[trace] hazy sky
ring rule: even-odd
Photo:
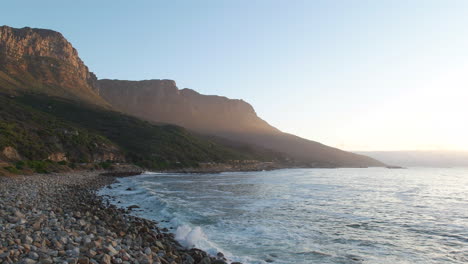
[[[255,107],[258,115],[280,129],[333,146],[351,150],[438,149],[468,149],[468,1],[441,0],[335,1],[254,0],[138,1],[36,1],[2,1],[0,24],[21,27],[25,26],[47,28],[59,31],[77,48],[82,59],[99,78],[131,79],[175,79],[180,88],[191,88],[205,94],[215,94],[244,99]]]

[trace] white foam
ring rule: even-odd
[[[177,229],[175,233],[175,238],[184,246],[188,248],[197,247],[201,247],[202,244],[206,244],[207,239],[206,235],[199,226],[192,228],[187,225],[182,225],[177,228]]]
[[[166,206],[161,207],[156,215],[152,209],[156,201],[161,204],[167,204],[169,200],[161,201],[157,198],[159,193],[176,193],[180,191],[166,191],[159,189],[156,193],[153,188],[161,184],[154,182],[148,182],[143,179],[154,177],[154,173],[148,172],[134,177],[122,178],[116,183],[112,185],[112,189],[106,188],[101,189],[98,193],[101,195],[108,195],[117,198],[110,201],[115,205],[122,208],[126,208],[131,205],[139,205],[142,209],[130,212],[133,215],[159,221],[163,219],[171,219],[167,222],[160,222],[160,227],[175,227],[175,238],[183,246],[189,248],[199,248],[214,256],[219,252],[223,252],[224,256],[229,260],[234,261],[239,261],[246,264],[253,263],[263,263],[263,262],[254,261],[250,258],[246,257],[240,257],[236,256],[217,245],[209,239],[203,230],[200,226],[190,226],[179,213],[175,212],[169,213]]]
[[[233,254],[221,248],[217,245],[208,239],[207,235],[204,233],[202,228],[198,226],[193,227],[193,228],[185,224],[178,227],[175,232],[175,237],[178,242],[183,246],[189,248],[199,248],[204,250],[211,255],[215,256],[219,252],[223,252],[224,256],[229,260],[233,262],[236,261],[241,262],[246,264],[253,263],[265,263],[265,262],[251,259],[253,258],[233,256]]]
[[[367,263],[399,263],[405,260],[424,263],[423,259],[435,259],[445,252],[437,251],[441,240],[436,236],[429,236],[402,227],[402,223],[417,226],[416,230],[432,230],[431,221],[421,222],[421,215],[439,219],[435,228],[465,236],[466,232],[466,196],[467,177],[461,178],[455,172],[448,170],[443,178],[431,171],[393,171],[385,169],[375,170],[348,169],[332,170],[300,169],[280,171],[247,173],[226,173],[222,175],[153,174],[119,179],[120,183],[99,192],[115,197],[114,204],[124,207],[135,204],[141,206],[133,214],[160,222],[159,226],[174,230],[177,239],[183,246],[201,248],[214,256],[221,251],[228,260],[241,262],[245,264],[263,264],[268,258],[279,264],[296,264],[349,262],[349,256],[357,256]],[[411,246],[421,240],[422,235],[427,242],[422,254],[411,252]],[[409,195],[420,198],[418,203],[409,203],[408,199],[401,201]],[[350,223],[367,224],[361,226],[366,229],[349,228]],[[401,252],[400,256],[389,256],[384,253],[395,250]],[[413,213],[401,218],[402,210]],[[400,239],[393,236],[395,230],[401,233]],[[459,200],[448,199],[456,196]]]

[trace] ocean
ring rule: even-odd
[[[158,221],[161,226],[176,234],[176,238],[183,246],[200,248],[214,255],[220,251],[231,261],[239,261],[245,264],[274,263],[280,264],[341,263],[468,263],[468,168],[413,168],[405,169],[363,168],[359,169],[289,169],[255,172],[230,172],[215,174],[146,173],[142,175],[120,179],[110,188],[101,189],[100,194],[109,196],[113,204],[123,207],[138,205],[135,215]]]

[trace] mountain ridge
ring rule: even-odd
[[[258,117],[253,107],[248,103],[239,99],[230,99],[226,97],[213,95],[204,95],[187,88],[179,89],[173,80],[154,80],[135,81],[102,79],[97,82],[101,96],[116,108],[126,113],[157,123],[167,123],[176,124],[197,132],[216,136],[238,141],[245,144],[251,144],[277,152],[282,153],[310,167],[354,167],[383,166],[384,164],[371,158],[361,155],[343,151],[314,141],[301,138],[291,134],[285,133],[274,127],[264,120]]]
[[[155,80],[129,81],[102,79],[98,80],[79,57],[77,51],[60,33],[50,30],[29,28],[29,27],[19,29],[3,26],[0,30],[0,92],[13,95],[30,94],[44,95],[72,100],[78,104],[121,112],[150,122],[157,125],[162,123],[173,124],[184,127],[198,134],[224,138],[241,146],[248,145],[286,156],[292,161],[298,161],[302,166],[319,167],[354,167],[383,166],[381,162],[364,156],[329,147],[317,142],[300,138],[280,131],[258,116],[252,106],[243,100],[214,95],[204,95],[190,89],[179,89],[174,80]]]
[[[202,163],[226,163],[232,160],[246,160],[269,161],[281,159],[276,153],[242,146],[227,146],[202,137],[175,125],[156,125],[132,116],[116,112],[109,103],[99,96],[96,83],[97,78],[80,59],[76,50],[60,33],[49,30],[26,28],[19,29],[3,26],[0,30],[0,174],[20,171],[27,166],[37,172],[43,172],[63,167],[53,163],[72,164],[90,163],[91,168],[99,167],[101,162],[120,162],[125,161],[140,165],[148,169],[171,169],[183,167],[195,167]]]
[[[78,51],[66,39],[61,33],[51,30],[26,27],[18,29],[6,26],[0,26],[0,88],[8,92],[25,91],[44,92],[51,95],[72,99],[105,107],[111,106],[101,98],[95,89],[97,78],[95,74],[91,72],[78,55]]]
[[[248,103],[241,99],[231,99],[223,96],[215,95],[204,95],[194,90],[187,88],[179,89],[174,80],[157,80],[159,79],[137,81],[98,79],[97,85],[100,95],[108,102],[118,109],[130,114],[134,114],[147,120],[166,123],[171,123],[186,127],[202,133],[212,133],[230,131],[236,130],[241,124],[244,129],[268,131],[279,131],[258,117],[253,107]],[[202,117],[209,113],[212,115],[210,120],[202,120]],[[154,112],[157,112],[157,119],[154,119]],[[217,126],[212,126],[214,122]]]

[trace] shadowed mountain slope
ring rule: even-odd
[[[226,138],[240,142],[255,145],[285,154],[289,157],[311,167],[354,167],[383,166],[381,162],[365,156],[352,153],[329,147],[319,143],[282,132],[258,117],[252,106],[244,101],[229,99],[225,97],[200,94],[190,89],[178,89],[174,81],[166,80],[124,81],[116,80],[98,80],[98,88],[100,95],[117,109],[150,121],[176,124],[198,132]]]
[[[18,29],[2,26],[0,30],[0,164],[23,161],[46,160],[78,162],[83,163],[108,161],[128,161],[153,169],[159,169],[196,166],[200,163],[219,163],[242,160],[272,161],[282,159],[277,153],[244,146],[224,146],[221,141],[215,141],[174,125],[157,125],[114,110],[98,93],[95,76],[91,73],[78,56],[77,52],[61,34],[50,30],[26,28]]]
[[[332,148],[316,142],[300,138],[280,131],[258,117],[251,105],[241,100],[234,100],[219,96],[202,95],[190,89],[178,89],[174,81],[166,80],[133,81],[97,80],[82,61],[73,47],[60,33],[50,30],[26,28],[19,29],[3,26],[0,30],[0,92],[7,96],[15,96],[22,98],[21,105],[36,105],[36,110],[80,126],[92,133],[97,132],[129,155],[136,155],[140,146],[142,151],[135,160],[146,160],[151,166],[162,167],[171,164],[211,161],[223,161],[230,159],[284,160],[284,157],[295,164],[314,167],[355,167],[378,166],[383,164],[370,158]],[[143,121],[113,112],[115,110],[152,122],[153,124],[138,123]],[[153,125],[160,123],[173,124],[187,128],[195,133],[164,125]],[[54,111],[59,105],[63,111]]]

